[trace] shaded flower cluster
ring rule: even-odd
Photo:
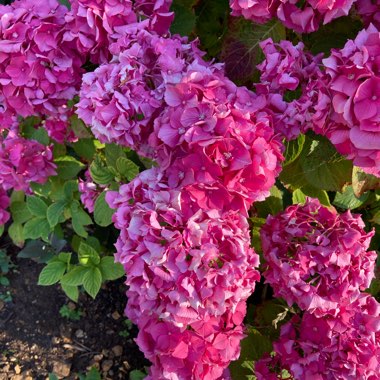
[[[327,136],[336,147],[339,152],[352,160],[354,164],[360,167],[368,173],[380,176],[380,132],[379,128],[380,118],[380,33],[372,24],[366,30],[362,30],[354,40],[349,40],[342,50],[333,49],[330,57],[323,60],[328,80],[327,86],[330,93],[331,103],[330,119],[321,132]]]
[[[30,193],[31,191],[30,186],[30,182],[43,183],[51,176],[56,174],[56,167],[53,163],[53,156],[51,147],[42,145],[36,141],[24,139],[11,131],[6,138],[0,139],[0,186],[5,190],[13,189],[17,191],[21,190]]]
[[[61,5],[55,0],[46,1],[42,3],[31,0],[18,0],[7,6],[0,5],[0,16],[2,20],[2,25],[0,33],[0,67],[1,117],[8,127],[14,122],[14,117],[18,115],[25,117],[35,115],[43,116],[58,114],[58,108],[64,105],[77,94],[81,81],[83,58],[77,53],[74,41],[66,41],[64,37],[67,25],[64,19],[68,9]]]
[[[341,305],[336,315],[327,314],[319,318],[313,314],[306,312],[302,317],[294,316],[289,322],[282,326],[280,339],[274,343],[275,357],[266,356],[256,364],[256,375],[259,380],[273,380],[278,379],[279,370],[284,369],[290,372],[293,379],[316,379],[321,380],[354,379],[372,380],[377,379],[380,369],[380,304],[372,297],[367,294],[362,294],[355,302]]]
[[[154,364],[151,375],[155,379],[165,379],[176,374],[178,379],[193,378],[218,379],[231,360],[237,359],[243,334],[241,324],[245,314],[245,301],[253,291],[260,276],[256,268],[259,262],[258,256],[250,247],[250,236],[247,220],[237,212],[221,213],[217,210],[196,212],[190,219],[182,216],[179,190],[170,188],[162,171],[155,167],[142,173],[136,179],[120,188],[119,193],[108,192],[106,198],[111,207],[117,210],[114,217],[115,226],[122,231],[116,244],[117,250],[116,259],[124,265],[127,274],[128,296],[127,316],[140,327],[138,342],[145,354]],[[171,335],[167,342],[164,335]]]
[[[337,18],[348,14],[353,4],[357,0],[334,0],[326,2],[314,0],[298,1],[300,0],[230,0],[230,4],[232,11],[232,15],[236,16],[240,16],[258,23],[264,23],[275,17],[276,17],[288,28],[300,33],[308,33],[316,31],[321,24],[326,24]]]
[[[6,191],[1,187],[0,188],[0,227],[6,223],[9,219],[10,218],[10,214],[7,210],[9,206],[10,202],[10,200],[8,196]]]
[[[315,128],[315,125],[323,125],[328,115],[328,109],[322,106],[329,103],[329,98],[325,91],[324,75],[320,68],[322,61],[321,55],[314,56],[304,50],[303,42],[294,45],[289,41],[284,40],[279,43],[274,43],[271,38],[259,43],[266,59],[257,67],[261,73],[260,83],[256,84],[257,95],[265,96],[267,103],[267,108],[274,116],[274,123],[276,131],[280,132],[286,139],[290,140],[297,137],[301,132],[305,133],[308,129]],[[315,106],[319,103],[321,109]]]
[[[199,56],[198,50],[194,44],[185,44],[181,38],[174,37],[169,39],[161,37],[149,30],[147,23],[141,23],[136,26],[131,26],[127,35],[112,46],[112,50],[117,56],[112,62],[102,65],[93,72],[84,75],[78,108],[78,114],[87,124],[91,125],[94,134],[101,142],[113,142],[136,149],[143,155],[148,156],[152,154],[147,145],[147,139],[153,128],[153,121],[162,110],[165,85],[179,80],[187,63],[191,62]]]
[[[367,289],[373,277],[376,258],[376,251],[367,251],[372,233],[367,234],[363,229],[364,224],[360,216],[351,215],[350,211],[340,215],[334,209],[321,206],[318,201],[308,199],[304,206],[297,205],[291,206],[275,217],[269,216],[261,231],[262,244],[266,266],[264,274],[267,282],[273,287],[275,295],[282,297],[292,306],[295,302],[304,313],[302,317],[294,316],[289,322],[282,326],[280,339],[274,343],[275,357],[266,356],[257,363],[256,374],[259,380],[276,379],[278,375],[278,370],[286,369],[297,379],[375,379],[380,369],[380,306],[374,298],[359,291]]]
[[[356,3],[356,8],[357,12],[361,17],[366,27],[367,27],[372,23],[375,27],[379,29],[380,27],[380,1],[378,0],[357,0]]]

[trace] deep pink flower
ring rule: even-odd
[[[340,215],[333,209],[321,206],[318,201],[309,199],[307,203],[303,206],[296,205],[288,207],[285,211],[274,217],[269,216],[266,223],[261,230],[261,237],[266,267],[264,274],[266,280],[273,288],[276,296],[282,297],[291,305],[296,302],[301,309],[314,313],[318,316],[337,309],[340,303],[344,300],[357,298],[361,290],[365,290],[369,286],[374,274],[376,255],[375,251],[367,251],[373,232],[367,234],[363,229],[364,224],[359,215],[352,215],[349,211]]]
[[[10,218],[10,214],[7,210],[9,206],[10,202],[10,198],[8,196],[6,191],[1,187],[0,188],[0,226],[4,225],[9,219]]]

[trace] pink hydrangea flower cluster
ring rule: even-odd
[[[367,27],[372,23],[375,27],[379,29],[380,27],[380,1],[378,0],[357,0],[356,3],[356,8],[357,12],[361,17],[366,27]]]
[[[57,114],[57,108],[64,105],[77,94],[81,81],[83,59],[78,53],[73,42],[65,41],[64,36],[66,28],[65,16],[67,12],[67,8],[61,5],[55,0],[49,0],[42,3],[31,0],[17,0],[9,6],[0,5],[0,15],[2,22],[0,33],[0,84],[2,116],[7,125],[11,125],[16,115],[24,117],[35,115],[43,116]]]
[[[276,16],[286,27],[300,33],[310,33],[316,31],[322,23],[326,24],[337,18],[348,14],[353,4],[357,0],[336,0],[326,1],[308,0],[304,1],[294,0],[230,0],[230,4],[232,11],[232,15],[237,16],[241,16],[258,23],[264,23]]]
[[[278,379],[279,370],[286,369],[294,379],[336,380],[341,379],[357,380],[355,379],[372,380],[377,379],[380,372],[380,304],[372,297],[367,294],[363,294],[352,303],[342,304],[335,315],[327,314],[319,318],[311,313],[305,312],[302,317],[295,316],[281,328],[281,335],[278,341],[274,343],[275,357],[267,356],[256,363],[256,375],[259,380],[273,380]]]
[[[330,120],[320,132],[326,135],[336,147],[338,151],[368,173],[380,176],[380,132],[379,128],[380,118],[380,32],[372,25],[360,32],[355,40],[349,40],[342,50],[332,50],[331,56],[323,61],[328,79],[327,85],[330,93],[332,108],[330,112]],[[322,109],[324,106],[319,105]]]
[[[296,303],[304,312],[302,317],[296,316],[282,327],[280,339],[274,343],[275,357],[266,356],[256,364],[256,374],[259,380],[278,379],[278,370],[287,369],[295,379],[376,379],[380,369],[380,306],[374,298],[359,291],[367,289],[374,276],[374,269],[377,256],[375,251],[367,251],[373,233],[364,233],[364,223],[359,215],[353,215],[348,211],[340,216],[335,209],[321,206],[318,200],[308,199],[304,206],[297,205],[291,206],[275,217],[269,216],[261,231],[262,244],[266,267],[264,274],[267,282],[273,287],[275,295],[284,298],[290,306]]]
[[[85,179],[79,178],[78,187],[80,194],[80,198],[83,205],[90,213],[93,213],[96,200],[101,193],[106,190],[106,186],[95,184],[92,178],[89,169],[85,173]]]
[[[10,131],[7,137],[0,140],[0,186],[5,190],[13,189],[18,191],[20,190],[31,193],[30,182],[44,183],[50,175],[56,175],[56,167],[53,161],[53,155],[51,147],[42,145],[36,141],[25,139]]]
[[[109,50],[109,44],[116,41],[124,34],[124,30],[128,25],[137,21],[137,17],[133,9],[132,1],[116,0],[71,0],[71,10],[66,16],[66,22],[68,27],[64,37],[66,41],[71,41],[76,43],[77,48],[80,53],[86,56],[88,55],[93,63],[104,63],[109,61],[111,57]]]
[[[10,218],[10,214],[7,210],[9,206],[10,202],[10,198],[8,196],[6,191],[0,186],[0,226],[4,225],[9,219]]]
[[[279,138],[273,132],[273,119],[269,114],[259,109],[266,103],[245,88],[240,88],[225,78],[217,68],[200,66],[196,63],[189,66],[187,72],[179,83],[167,86],[165,93],[166,108],[154,122],[154,132],[150,137],[149,142],[155,149],[157,163],[166,170],[170,186],[186,188],[182,201],[188,202],[196,200],[195,204],[205,208],[236,209],[245,214],[252,202],[265,199],[280,170],[282,145]]]
[[[291,206],[276,216],[269,216],[266,223],[261,230],[261,237],[266,267],[264,274],[267,282],[273,287],[275,295],[284,298],[290,306],[295,303],[303,310],[311,312],[318,316],[322,315],[329,311],[336,309],[343,300],[354,299],[359,295],[361,290],[368,288],[374,276],[374,268],[377,255],[375,251],[367,251],[374,232],[366,233],[364,229],[364,223],[359,215],[352,215],[350,211],[340,214],[334,209],[322,206],[317,199],[309,199],[304,206],[296,205]]]
[[[279,43],[274,43],[271,38],[259,43],[266,58],[258,67],[261,73],[260,83],[256,84],[257,94],[265,97],[267,102],[267,108],[274,116],[274,125],[276,130],[289,140],[297,137],[300,133],[304,133],[316,125],[323,125],[329,112],[326,107],[320,110],[315,106],[319,104],[329,103],[329,98],[325,93],[325,84],[323,80],[323,74],[320,68],[322,61],[321,55],[314,56],[304,50],[303,42],[294,45],[289,41],[284,40]]]
[[[117,250],[116,259],[124,265],[127,274],[128,296],[127,316],[140,326],[139,346],[153,363],[152,378],[167,379],[177,373],[178,378],[202,378],[218,379],[230,362],[238,357],[240,340],[243,336],[241,324],[245,314],[245,301],[255,288],[255,283],[260,277],[256,268],[259,262],[258,256],[250,247],[249,225],[243,215],[233,211],[222,214],[219,210],[206,211],[200,210],[189,218],[183,216],[179,189],[172,189],[167,183],[164,172],[156,168],[141,173],[136,179],[120,188],[119,193],[108,192],[106,198],[111,207],[117,210],[114,217],[115,226],[121,230],[116,246]],[[149,337],[151,329],[164,329],[163,334],[173,333],[170,341],[161,343],[162,337]],[[140,325],[145,318],[148,327]]]
[[[147,29],[148,23],[140,23],[129,28],[127,35],[112,46],[111,50],[117,55],[111,63],[102,65],[93,72],[84,74],[77,114],[88,124],[92,126],[93,133],[102,142],[115,142],[121,145],[132,147],[145,156],[150,156],[151,149],[147,145],[147,139],[153,128],[153,121],[162,110],[165,84],[180,80],[187,63],[194,60],[200,53],[194,44],[185,44],[183,39],[175,37],[169,39],[161,37]]]
[[[117,260],[123,264],[127,272],[128,296],[127,314],[139,327],[139,345],[152,362],[151,379],[165,379],[197,378],[208,379],[228,378],[225,370],[230,361],[238,358],[239,343],[243,336],[242,323],[245,313],[245,301],[252,292],[258,279],[258,256],[250,247],[250,233],[245,217],[252,202],[266,197],[280,170],[283,148],[279,137],[273,132],[273,119],[267,112],[259,110],[266,105],[264,97],[259,98],[245,88],[238,88],[222,74],[222,65],[206,63],[196,45],[178,37],[165,38],[148,29],[149,23],[143,21],[128,27],[126,36],[109,46],[114,55],[112,62],[100,66],[94,74],[86,74],[77,113],[91,126],[95,135],[102,140],[132,147],[141,154],[155,159],[160,167],[143,172],[131,183],[120,188],[119,193],[109,191],[106,198],[111,207],[117,209],[114,218],[115,226],[121,231],[117,244]],[[172,335],[167,343],[165,335]]]
[[[170,25],[175,15],[170,10],[172,0],[146,1],[114,0],[71,0],[71,11],[67,14],[66,19],[68,27],[64,37],[66,41],[75,41],[78,49],[83,55],[88,56],[93,63],[101,64],[109,62],[112,57],[112,53],[109,48],[111,44],[116,43],[118,39],[124,36],[129,32],[127,30],[131,25],[146,24],[148,29],[160,34],[164,34],[168,32]],[[141,18],[147,19],[145,22],[136,24]]]

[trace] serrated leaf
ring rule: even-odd
[[[95,143],[94,145],[94,140],[89,138],[82,138],[84,139],[80,139],[75,143],[73,144],[73,148],[76,153],[77,153],[79,157],[84,158],[87,160],[92,160],[96,152]]]
[[[257,329],[249,328],[247,333],[247,337],[241,341],[241,351],[240,355],[239,360],[231,363],[229,367],[233,379],[246,380],[250,376],[254,375],[253,368],[255,361],[261,358],[264,353],[270,353],[272,350],[272,344],[270,339],[266,336],[261,334]]]
[[[82,120],[78,118],[79,117],[75,114],[70,118],[71,126],[71,127],[77,137],[81,139],[86,138],[93,138],[90,128],[87,127]]]
[[[100,268],[102,274],[103,280],[115,280],[125,275],[125,272],[123,266],[119,263],[115,263],[114,261],[114,257],[108,256],[102,258],[100,264],[99,268]]]
[[[78,201],[73,201],[70,207],[73,228],[76,233],[80,236],[85,237],[87,237],[88,234],[84,227],[85,226],[92,224],[92,221],[90,217],[81,207]]]
[[[64,285],[61,281],[61,285],[62,289],[68,298],[69,298],[75,302],[79,301],[78,300],[79,295],[79,291],[77,286],[72,286],[65,284]]]
[[[33,239],[42,238],[46,240],[51,230],[50,226],[46,218],[42,217],[35,217],[25,223],[23,233],[25,239]]]
[[[16,201],[12,203],[11,202],[10,209],[12,216],[13,221],[20,224],[24,223],[28,220],[32,218],[32,215],[25,203],[24,201]]]
[[[9,236],[14,244],[19,247],[22,247],[24,244],[25,239],[24,236],[23,226],[19,223],[14,222],[9,226],[8,231]]]
[[[93,247],[89,245],[84,242],[81,242],[79,246],[78,254],[79,258],[79,262],[83,265],[93,264],[96,265],[100,263],[100,259],[99,254]]]
[[[55,159],[55,162],[57,166],[57,174],[60,179],[66,180],[71,179],[77,176],[77,175],[85,166],[84,164],[77,160],[73,157],[69,156],[62,156]]]
[[[132,180],[138,175],[139,171],[139,167],[132,161],[124,157],[120,157],[116,162],[116,167],[119,173],[130,181]]]
[[[340,155],[335,148],[326,138],[318,137],[318,139],[313,140],[309,151],[306,155],[302,157],[301,164],[305,177],[310,184],[319,189],[329,191],[340,191],[346,183],[351,182],[352,170],[352,163]]]
[[[352,176],[352,185],[355,196],[358,198],[366,192],[366,191],[380,189],[380,178],[377,177],[364,172],[361,168],[354,166]]]
[[[353,188],[352,186],[347,186],[344,191],[343,193],[337,192],[335,196],[335,198],[333,204],[338,207],[346,210],[348,209],[352,210],[361,206],[365,203],[369,196],[369,193],[364,194],[359,198],[356,197],[354,193]]]
[[[225,63],[225,70],[228,77],[232,80],[242,84],[250,82],[254,79],[254,75],[256,71],[256,65],[263,59],[263,54],[259,45],[264,39],[271,38],[276,42],[286,38],[284,26],[278,21],[274,19],[265,24],[256,24],[242,18],[231,18],[230,21],[228,31],[225,37],[222,52],[222,58]]]
[[[228,16],[230,12],[230,9],[228,0],[208,0],[199,2],[195,9],[196,15],[196,25],[195,32],[201,43],[202,50],[207,51],[208,55],[212,57],[218,56],[221,50],[224,36],[227,30],[228,20]]]
[[[196,19],[194,11],[191,7],[185,6],[176,2],[173,2],[171,9],[175,16],[170,28],[171,34],[178,34],[182,36],[187,36],[191,34],[194,28],[196,23]]]
[[[100,289],[102,281],[102,275],[98,267],[91,267],[86,269],[88,270],[87,271],[84,276],[83,281],[83,286],[86,292],[87,292],[94,300]]]
[[[47,210],[48,206],[47,205],[41,198],[34,196],[28,196],[26,199],[26,204],[29,211],[32,215],[39,217],[46,217]]]
[[[139,370],[134,370],[130,372],[129,376],[129,380],[142,380],[146,378],[147,374]]]
[[[298,158],[302,151],[304,146],[306,137],[302,134],[300,134],[297,139],[289,141],[286,142],[286,148],[284,158],[285,156],[285,162],[284,160],[283,166],[284,166],[288,165],[293,162]]]
[[[71,200],[74,198],[74,194],[78,192],[79,192],[78,185],[78,180],[69,180],[71,181],[66,181],[63,187],[63,191],[64,195],[67,200]]]
[[[74,286],[79,286],[83,284],[83,280],[84,276],[87,271],[87,267],[80,266],[76,266],[72,269],[62,277],[61,281],[61,285]]]
[[[297,189],[293,192],[292,196],[292,200],[293,204],[300,204],[302,205],[306,203],[306,196],[302,191],[301,189]]]
[[[60,261],[55,261],[47,264],[42,270],[39,276],[38,283],[38,285],[47,286],[52,285],[58,282],[62,277],[66,269],[66,264]]]
[[[106,144],[105,146],[104,153],[105,151],[106,162],[108,166],[116,168],[116,164],[117,160],[121,157],[126,157],[126,155],[123,148],[119,145],[115,144]]]
[[[69,0],[58,0],[60,4],[61,4],[65,6],[70,10],[71,8],[71,2],[70,4]]]
[[[110,183],[114,178],[114,176],[101,160],[97,157],[96,157],[94,161],[92,163],[90,167],[90,173],[92,178],[96,183],[105,185]]]
[[[319,189],[318,189],[311,185],[307,185],[301,188],[302,192],[307,196],[318,199],[322,205],[324,205],[328,207],[331,206],[330,200],[328,195],[326,191]]]
[[[107,192],[104,192],[100,194],[96,200],[94,207],[94,217],[95,223],[99,225],[99,226],[106,227],[112,224],[112,217],[115,211],[109,207],[105,199],[106,193]]]
[[[63,215],[64,210],[66,206],[66,202],[62,201],[58,201],[58,202],[52,204],[48,207],[47,212],[47,219],[50,226],[51,227],[53,227],[57,225]]]

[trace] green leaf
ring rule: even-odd
[[[346,183],[351,182],[352,170],[352,163],[344,158],[337,152],[335,148],[326,138],[319,137],[312,141],[309,151],[303,158],[302,156],[301,165],[305,177],[310,184],[319,189],[329,191],[340,191]]]
[[[84,227],[84,226],[92,224],[92,221],[90,217],[81,207],[78,201],[73,201],[70,207],[72,222],[73,228],[76,233],[80,236],[85,237],[87,237],[87,232]]]
[[[31,218],[32,218],[32,215],[29,210],[25,202],[23,201],[18,201],[11,203],[10,208],[10,209],[12,216],[13,221],[20,224],[24,223]]]
[[[26,201],[27,207],[31,214],[38,217],[46,217],[47,210],[48,206],[47,205],[41,198],[34,196],[27,196]]]
[[[69,298],[75,302],[79,301],[78,300],[79,295],[79,291],[77,286],[72,286],[62,283],[62,281],[61,280],[61,285],[62,289],[68,298]]]
[[[73,148],[76,153],[77,153],[79,157],[85,158],[87,160],[92,160],[96,152],[96,149],[94,144],[94,140],[89,138],[82,138],[84,139],[80,139],[75,143],[73,144]]]
[[[178,4],[178,2],[174,1],[171,8],[171,11],[174,12],[175,18],[171,25],[170,30],[172,34],[179,34],[182,36],[186,36],[190,35],[194,28],[196,23],[196,19],[194,11],[191,6],[186,6],[182,4]]]
[[[42,217],[36,217],[26,222],[23,233],[25,239],[36,239],[41,237],[42,238],[46,240],[47,239],[50,232],[51,231],[50,226],[46,218]]]
[[[71,8],[71,2],[70,4],[69,0],[58,0],[60,4],[64,5],[65,6],[70,10]]]
[[[47,212],[47,219],[50,226],[51,227],[53,227],[57,225],[62,217],[63,217],[64,210],[66,206],[66,202],[62,201],[58,201],[58,202],[52,204],[48,207]]]
[[[19,223],[14,222],[9,226],[8,231],[9,236],[14,244],[19,247],[22,247],[24,244],[24,230],[23,226]]]
[[[373,217],[370,221],[376,224],[380,225],[380,211],[379,211],[375,213]]]
[[[228,0],[208,0],[199,2],[195,9],[196,15],[196,27],[195,32],[201,43],[202,50],[207,51],[208,55],[212,57],[218,56],[221,50],[224,36],[227,30],[228,22],[228,16],[230,12],[230,9]]]
[[[81,242],[79,246],[78,254],[79,256],[79,262],[83,265],[87,265],[93,263],[91,264],[98,265],[100,262],[100,257],[98,252],[91,246],[83,242]]]
[[[354,166],[352,176],[352,183],[353,191],[356,197],[360,198],[366,191],[380,189],[380,178],[377,177],[364,172],[361,168]]]
[[[77,175],[85,166],[84,164],[77,160],[73,157],[69,156],[62,156],[55,159],[55,162],[57,166],[57,174],[61,179],[66,180],[71,179],[77,176]]]
[[[22,191],[13,191],[11,195],[11,203],[18,202],[19,202],[23,203],[25,199],[25,193]]]
[[[105,147],[105,153],[106,161],[107,165],[116,168],[116,164],[117,160],[121,157],[126,157],[126,155],[123,148],[119,145],[115,144],[106,144]]]
[[[248,20],[241,18],[232,18],[230,21],[228,31],[226,34],[222,51],[222,59],[225,64],[225,70],[228,77],[232,80],[240,84],[251,82],[255,79],[256,66],[263,58],[263,54],[259,45],[264,39],[271,38],[276,42],[286,38],[285,29],[283,25],[278,21],[274,19],[265,24],[256,24]]]
[[[86,292],[87,292],[94,300],[100,289],[102,281],[102,275],[100,269],[96,267],[89,267],[91,268],[87,268],[87,271],[84,276],[83,281],[83,286]]]
[[[101,377],[99,372],[94,366],[87,374],[85,380],[101,380]]]
[[[302,204],[302,205],[306,203],[306,196],[302,191],[301,189],[297,189],[293,192],[292,196],[292,200],[293,204]]]
[[[139,370],[134,370],[130,372],[129,376],[129,380],[142,380],[146,378],[147,374]]]
[[[94,217],[95,223],[99,225],[99,226],[106,227],[112,224],[112,215],[114,214],[115,210],[111,209],[108,205],[105,199],[106,193],[107,192],[104,192],[100,194],[96,200],[94,207]]]
[[[38,283],[38,285],[47,286],[52,285],[58,282],[62,277],[66,269],[67,265],[64,263],[60,261],[52,261],[54,262],[49,262],[42,270],[39,276]]]
[[[70,200],[69,201],[73,199],[75,193],[79,192],[78,185],[78,180],[69,180],[71,181],[66,181],[63,187],[63,192],[66,200]]]
[[[229,367],[233,379],[237,379],[241,380],[248,379],[248,376],[254,375],[253,369],[254,367],[254,361],[260,359],[264,353],[270,353],[272,350],[272,345],[271,341],[267,336],[263,335],[257,330],[253,328],[248,328],[248,336],[242,340],[241,345],[241,353],[238,361],[232,362]]]
[[[0,225],[0,238],[4,232],[5,227],[3,226],[5,225]]]
[[[347,186],[344,191],[343,193],[342,193],[337,192],[333,204],[338,207],[346,210],[349,209],[351,210],[357,208],[361,206],[365,203],[369,196],[369,193],[365,193],[359,198],[356,197],[352,186]]]
[[[275,215],[279,212],[283,210],[283,198],[282,200],[283,193],[275,186],[273,186],[270,191],[271,191],[271,195],[263,201],[261,202],[257,202],[255,203],[255,207],[258,213],[258,216],[261,217],[266,218],[268,214]]]
[[[73,286],[71,287],[79,286],[83,284],[83,278],[87,270],[87,268],[83,266],[76,266],[72,269],[62,277],[61,282],[62,285]]]
[[[71,123],[71,127],[77,137],[81,139],[88,138],[93,138],[90,128],[87,127],[82,120],[78,118],[78,117],[75,113],[70,119]]]
[[[138,174],[139,172],[139,168],[135,163],[128,159],[123,157],[120,157],[116,162],[116,167],[119,173],[130,181],[134,179]]]
[[[99,184],[109,184],[114,178],[114,176],[105,165],[101,160],[100,158],[96,157],[94,161],[92,163],[90,167],[90,172],[91,176],[94,181],[95,182]]]
[[[100,264],[100,269],[102,274],[103,280],[115,280],[125,275],[125,272],[123,266],[119,263],[115,263],[114,261],[114,257],[108,256],[102,258]]]
[[[319,189],[316,188],[311,185],[307,185],[301,188],[302,192],[307,196],[318,199],[322,205],[324,205],[328,207],[331,206],[330,200],[328,195],[326,191]]]
[[[283,166],[289,165],[289,164],[293,162],[298,158],[302,151],[304,146],[306,137],[302,134],[300,134],[297,139],[289,141],[286,142],[285,160],[283,164]]]

